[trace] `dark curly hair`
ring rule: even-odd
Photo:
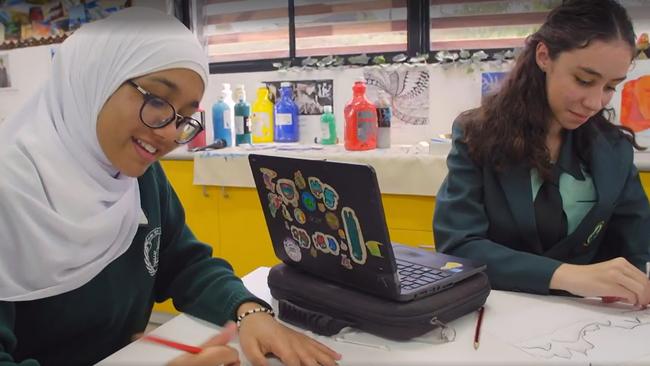
[[[499,170],[522,162],[539,171],[540,175],[546,179],[550,176],[550,154],[545,143],[551,112],[547,96],[545,75],[536,63],[536,48],[541,41],[548,47],[550,59],[556,59],[560,53],[586,47],[593,41],[608,41],[620,39],[629,44],[631,61],[634,56],[635,36],[632,24],[625,9],[614,0],[569,0],[552,10],[539,30],[527,38],[524,50],[518,57],[515,65],[504,81],[498,92],[486,97],[479,108],[464,112],[461,116],[470,156],[477,164],[490,164]],[[583,161],[588,162],[591,143],[596,130],[619,135],[629,140],[636,149],[644,150],[636,142],[634,132],[629,128],[611,123],[612,110],[603,109],[576,130],[576,152]]]

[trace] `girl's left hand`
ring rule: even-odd
[[[255,366],[264,366],[268,364],[265,355],[271,353],[278,357],[287,366],[313,365],[332,366],[337,365],[336,361],[341,359],[341,355],[319,342],[287,327],[276,321],[273,317],[266,313],[257,313],[246,316],[240,323],[239,336],[241,348],[247,359]],[[256,303],[253,307],[260,307]],[[247,305],[245,303],[240,309]]]

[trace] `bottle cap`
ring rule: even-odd
[[[281,82],[281,87],[290,87],[292,86],[290,82]]]
[[[324,108],[324,113],[332,113],[332,106],[330,105],[325,105]]]

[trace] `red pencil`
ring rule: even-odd
[[[189,353],[196,354],[202,352],[202,349],[199,347],[189,345],[177,342],[162,338],[152,335],[146,335],[141,338],[144,340],[149,341],[160,344],[170,347],[178,349]]]
[[[483,316],[484,312],[484,308],[483,306],[479,308],[478,313],[478,317],[475,330],[474,343],[474,349],[476,350],[479,348],[480,332]]]

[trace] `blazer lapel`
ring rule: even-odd
[[[627,178],[622,176],[624,169],[619,157],[615,152],[609,142],[599,133],[594,142],[591,154],[591,166],[592,176],[596,190],[598,194],[598,206],[611,207],[616,199]]]
[[[534,213],[530,173],[530,170],[521,164],[498,173],[498,177],[514,219],[519,230],[524,243],[532,252],[542,254],[542,246],[538,238]]]
[[[593,143],[590,166],[592,178],[597,194],[597,202],[585,216],[575,230],[563,240],[543,254],[553,258],[565,258],[589,252],[591,243],[598,237],[606,223],[607,217],[611,214],[614,203],[627,178],[623,177],[624,169],[619,156],[614,151],[612,147],[602,134],[598,133]]]

